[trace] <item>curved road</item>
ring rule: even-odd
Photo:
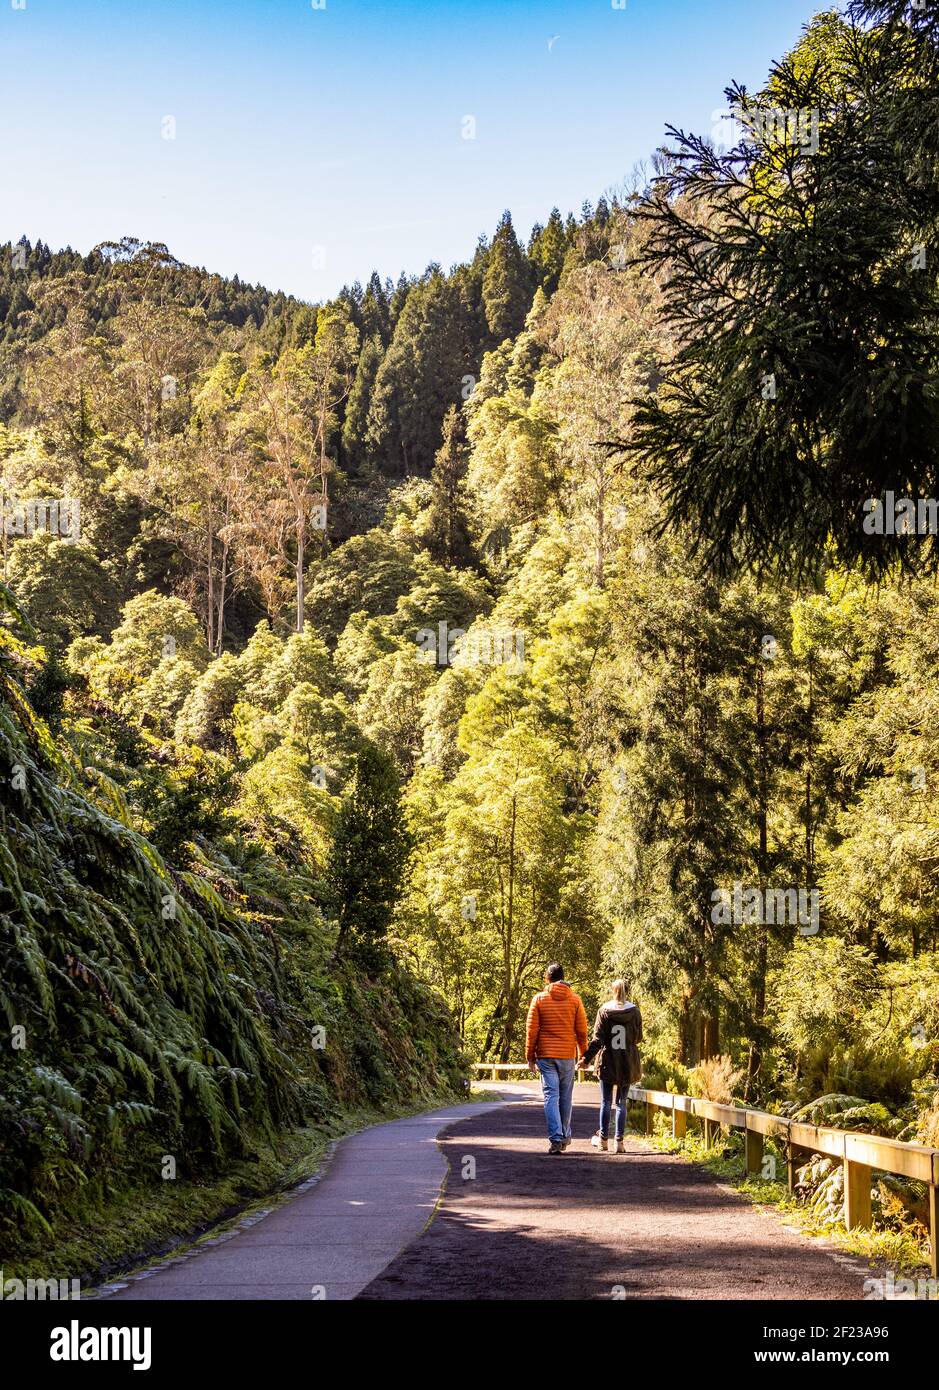
[[[98,1290],[101,1296],[123,1300],[204,1299],[534,1300],[539,1299],[861,1299],[867,1269],[765,1214],[692,1164],[629,1140],[627,1154],[597,1153],[588,1142],[596,1121],[596,1086],[575,1088],[574,1146],[562,1157],[548,1157],[541,1100],[533,1086],[497,1086],[504,1100],[457,1106],[372,1127],[342,1141],[322,1177],[308,1181],[291,1198],[186,1252]]]
[[[540,1102],[471,1116],[448,1128],[440,1142],[451,1167],[443,1200],[431,1227],[401,1254],[358,1296],[365,1299],[512,1300],[574,1299],[807,1300],[862,1299],[867,1268],[794,1231],[678,1155],[663,1154],[628,1138],[626,1154],[600,1153],[590,1146],[589,1137],[596,1127],[596,1086],[576,1087],[574,1146],[562,1157],[548,1157]]]

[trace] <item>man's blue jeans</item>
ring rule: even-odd
[[[542,1078],[545,1114],[549,1140],[553,1143],[562,1143],[572,1138],[571,1122],[573,1103],[573,1090],[577,1059],[571,1058],[558,1059],[548,1058],[538,1058],[537,1065]]]

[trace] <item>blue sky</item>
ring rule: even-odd
[[[470,256],[479,233],[491,233],[505,206],[523,236],[557,204],[563,214],[616,185],[661,142],[666,121],[706,133],[731,78],[756,87],[824,0],[625,0],[621,10],[609,0],[329,0],[318,10],[307,0],[24,0],[0,0],[0,86],[4,124],[0,145],[0,241],[21,236],[82,250],[125,234],[163,242],[182,260],[317,300],[358,277],[419,272],[433,259],[447,267]]]

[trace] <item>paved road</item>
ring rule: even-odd
[[[370,1128],[343,1141],[323,1176],[262,1217],[255,1216],[194,1252],[157,1265],[102,1291],[114,1299],[328,1300],[661,1299],[861,1299],[865,1271],[758,1210],[693,1165],[630,1140],[626,1155],[600,1154],[588,1145],[596,1123],[596,1086],[575,1088],[575,1145],[562,1157],[548,1157],[538,1088],[520,1083],[497,1086],[503,1101],[456,1106]]]
[[[322,1178],[303,1185],[288,1201],[179,1257],[160,1262],[101,1290],[109,1300],[270,1300],[351,1299],[373,1279],[401,1249],[418,1237],[433,1215],[446,1173],[446,1160],[436,1143],[437,1135],[452,1122],[500,1108],[506,1102],[479,1102],[451,1107],[371,1127],[342,1141]],[[510,1102],[521,1088],[498,1087]]]
[[[430,1228],[400,1255],[358,1296],[363,1299],[512,1300],[566,1299],[795,1300],[861,1299],[866,1270],[786,1227],[778,1217],[763,1213],[694,1165],[629,1140],[625,1155],[602,1154],[589,1147],[589,1136],[596,1127],[596,1087],[577,1086],[574,1123],[575,1145],[562,1157],[547,1156],[541,1106],[533,1102],[479,1114],[454,1124],[440,1140],[450,1165],[445,1197]]]

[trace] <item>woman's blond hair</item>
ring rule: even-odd
[[[627,985],[624,979],[620,978],[612,981],[612,993],[615,1000],[620,1004],[625,1004],[627,997]]]

